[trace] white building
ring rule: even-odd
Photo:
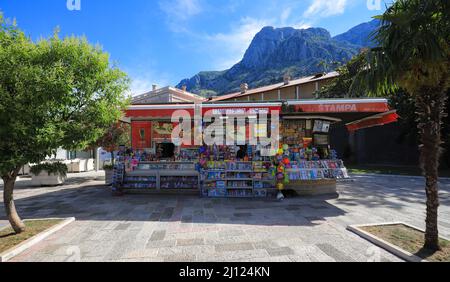
[[[153,90],[143,94],[134,97],[132,101],[132,105],[141,104],[149,104],[172,103],[183,103],[202,102],[206,100],[206,99],[202,97],[192,93],[186,91],[186,87],[179,89],[172,87],[168,86],[163,88],[159,88],[155,85],[153,85]]]

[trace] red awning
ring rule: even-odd
[[[399,116],[395,110],[394,111],[390,111],[372,116],[367,118],[350,123],[346,125],[349,131],[352,132],[363,129],[372,127],[381,126],[388,124],[393,123],[398,121]]]
[[[293,107],[294,111],[300,113],[381,113],[389,111],[388,101],[385,99],[332,99],[330,100],[311,100],[289,101],[288,105]]]

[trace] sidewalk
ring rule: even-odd
[[[74,173],[70,173],[66,176],[68,177],[66,183],[63,185],[80,184],[89,181],[104,181],[104,171],[90,171],[92,172]],[[31,176],[19,176],[16,182],[16,189],[20,189],[27,188],[29,189],[34,187],[31,186]],[[0,190],[3,190],[3,180],[0,179]],[[40,187],[35,187],[38,188]]]

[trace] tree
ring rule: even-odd
[[[98,147],[102,147],[103,149],[111,154],[112,162],[114,166],[114,158],[115,160],[114,151],[118,150],[120,145],[124,145],[129,147],[131,144],[131,129],[130,125],[123,123],[116,123],[109,127],[106,132],[95,144]]]
[[[320,60],[317,64],[317,68],[322,69],[326,73],[328,73],[330,69],[334,69],[338,68],[341,64],[341,62],[337,61],[331,61],[329,62],[325,60]]]
[[[366,92],[351,93],[350,90],[356,76],[366,65],[366,58],[367,50],[362,50],[364,51],[354,57],[348,62],[344,65],[337,68],[336,70],[340,75],[330,83],[323,87],[316,93],[317,97],[326,98],[347,98],[350,96],[353,98],[359,97],[363,97],[368,96]]]
[[[368,52],[366,67],[358,74],[352,87],[352,91],[360,91],[364,88],[369,89],[371,94],[387,94],[400,87],[406,90],[414,101],[417,114],[417,119],[420,138],[420,162],[426,181],[427,209],[425,243],[424,248],[434,251],[439,250],[438,211],[439,204],[438,185],[438,173],[442,139],[441,134],[446,102],[448,98],[450,58],[450,2],[439,0],[397,0],[386,11],[383,15],[375,17],[382,21],[381,28],[373,35],[379,45]]]
[[[365,91],[351,91],[352,85],[353,85],[358,74],[366,68],[368,63],[367,58],[368,49],[363,49],[362,52],[355,56],[347,63],[336,70],[340,75],[330,83],[320,89],[316,94],[317,97],[324,98],[367,98],[369,94],[363,89]],[[417,131],[417,119],[414,102],[411,96],[403,89],[399,88],[393,90],[385,95],[385,96],[389,101],[391,108],[396,109],[401,117],[400,122],[401,125],[400,130],[401,130],[399,139],[414,137],[417,140]]]
[[[0,174],[4,182],[4,203],[7,216],[12,227],[17,234],[23,232],[25,227],[15,208],[13,193],[16,179],[21,167],[28,163],[39,163],[61,146],[67,149],[83,149],[103,135],[106,127],[119,119],[128,101],[124,94],[129,84],[126,74],[110,64],[108,54],[104,53],[100,47],[90,45],[85,38],[72,37],[60,39],[57,32],[50,38],[34,42],[23,33],[15,24],[1,18],[0,23]]]

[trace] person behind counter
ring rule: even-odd
[[[239,146],[239,152],[238,150],[236,158],[239,160],[243,160],[247,158],[248,157],[247,152],[247,146]]]

